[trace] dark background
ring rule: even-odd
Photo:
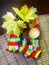
[[[2,17],[1,19],[2,15],[6,14],[7,11],[12,11],[13,12],[11,8],[13,6],[20,8],[21,8],[22,5],[27,4],[29,8],[30,7],[33,6],[37,8],[38,10],[38,14],[40,15],[45,14],[49,14],[49,0],[0,0],[0,25],[1,27],[2,22],[3,24],[3,20]],[[4,33],[4,29],[2,29],[0,26],[0,35],[3,33]]]

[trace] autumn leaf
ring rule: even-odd
[[[17,21],[16,18],[11,12],[6,12],[8,13],[1,17],[6,21],[2,24],[3,29],[4,28],[7,29],[7,33],[9,34],[13,33],[18,36],[22,33],[24,28],[28,28],[27,27],[25,22],[29,23],[31,21],[29,20],[34,20],[39,17],[38,16],[37,13],[36,15],[37,9],[33,7],[29,8],[28,9],[27,5],[23,5],[25,6],[22,6],[20,10],[17,8],[16,7],[12,7],[12,8],[16,14],[17,15],[20,17]],[[21,20],[20,21],[20,19],[21,19]],[[32,22],[33,22],[34,21],[32,21]]]
[[[11,12],[7,12],[7,14],[3,15],[2,18],[6,20],[5,21],[11,20],[16,18],[15,17]]]
[[[14,33],[16,35],[19,36],[22,32],[24,28],[26,28],[27,27],[26,24],[24,23],[24,21],[21,20],[15,21],[15,19],[13,19],[13,17],[10,19],[7,14],[10,14],[10,12],[7,13],[6,16],[4,15],[5,22],[2,25],[3,28],[7,29],[7,32],[8,34]],[[7,17],[6,16],[7,16]],[[6,19],[7,18],[7,19]],[[22,31],[21,31],[22,30]]]
[[[37,14],[35,15],[34,15],[37,11],[37,9],[33,7],[29,8],[28,9],[27,5],[26,5],[22,6],[22,7],[19,11],[19,9],[14,7],[12,8],[17,15],[24,21],[29,23],[31,21],[29,20],[33,20],[37,18]],[[34,16],[34,17],[33,18],[33,16]]]

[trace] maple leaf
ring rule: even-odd
[[[7,12],[7,14],[2,16],[3,19],[5,19],[5,21],[12,20],[13,19],[14,21],[15,17],[11,12]]]
[[[27,5],[25,5],[23,6],[22,7],[20,10],[18,8],[12,7],[12,8],[17,15],[24,21],[29,23],[30,20],[34,20],[34,19],[38,18],[38,17],[37,13],[35,16],[35,14],[37,11],[37,9],[33,7],[29,8],[28,9]],[[34,16],[34,17],[33,18],[33,16]]]
[[[22,31],[25,27],[26,29],[26,23],[25,25],[24,21],[20,20],[16,21],[12,18],[14,17],[10,18],[9,15],[6,15],[11,13],[8,12],[7,14],[2,17],[5,19],[5,21],[2,25],[3,28],[7,29],[7,33],[9,34],[13,33],[18,36],[22,33],[21,29]],[[8,19],[6,19],[6,18],[7,18]]]

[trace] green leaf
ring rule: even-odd
[[[35,14],[37,12],[37,8],[31,7],[31,8],[34,12]]]
[[[4,19],[5,19],[5,21],[11,20],[16,18],[14,16],[11,12],[6,12],[8,13],[1,17]]]
[[[38,16],[37,14],[33,14],[32,16],[35,20]]]

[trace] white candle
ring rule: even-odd
[[[39,29],[35,28],[33,28],[29,31],[29,35],[31,38],[35,38],[39,37],[40,33]]]

